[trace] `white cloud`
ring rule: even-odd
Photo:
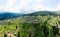
[[[16,1],[17,0],[7,0],[7,2],[6,6],[8,7],[12,7]]]
[[[31,11],[35,11],[40,10],[41,6],[42,8],[41,2],[44,0],[27,0],[29,1],[25,0],[21,0],[23,1],[20,1],[20,9],[25,10],[27,12]]]
[[[58,3],[56,9],[56,10],[60,10],[60,3]]]
[[[52,8],[45,6],[42,5],[43,0],[6,0],[6,4],[4,5],[0,5],[0,11],[5,11],[9,12],[7,11],[12,12],[18,12],[22,11],[25,12],[23,11],[29,12],[33,11],[46,10],[52,11],[56,10],[60,10],[60,3],[56,5],[58,6],[56,8]]]

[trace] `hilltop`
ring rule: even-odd
[[[37,12],[33,12],[29,14],[24,15],[27,16],[36,16],[40,15],[41,16],[53,15],[54,16],[59,15],[60,17],[60,11],[35,11]]]

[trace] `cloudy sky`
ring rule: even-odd
[[[27,12],[25,13],[36,11],[42,10],[40,11],[44,10],[51,11],[55,11],[60,10],[60,0],[0,0],[0,12]]]

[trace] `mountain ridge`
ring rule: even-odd
[[[28,13],[30,14],[18,13],[11,13],[13,12],[9,13],[11,12],[0,13],[0,20],[11,19],[11,18],[15,18],[23,16],[40,16],[38,15],[42,16],[46,16],[50,15],[51,17],[51,15],[55,16],[59,15],[60,17],[60,12],[58,11],[54,12],[56,11],[35,11],[37,12]]]
[[[29,14],[25,14],[24,16],[38,16],[39,15],[44,16],[51,15],[55,16],[59,15],[60,17],[60,13],[59,12],[51,11],[35,11],[37,12],[33,12]]]
[[[7,13],[0,13],[0,20],[10,19],[11,18],[15,18],[19,17],[23,15],[22,13],[11,13],[5,12]]]

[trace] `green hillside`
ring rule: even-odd
[[[49,37],[58,37],[59,35],[58,34],[60,33],[58,32],[59,29],[58,29],[58,26],[60,24],[60,17],[53,16],[53,14],[51,14],[52,12],[51,13],[48,13],[47,11],[45,15],[45,12],[42,13],[42,12],[40,13],[40,12],[31,13],[32,14],[35,14],[31,16],[27,16],[27,14],[25,16],[22,16],[17,18],[7,19],[6,20],[0,20],[0,37],[5,37],[7,35],[7,37],[11,36],[11,37],[48,37],[49,36]],[[49,16],[46,16],[46,14]],[[41,14],[43,14],[42,16]],[[35,15],[37,15],[35,16]],[[55,13],[54,14],[55,14]],[[29,14],[30,15],[30,14]],[[49,14],[50,14],[50,15]],[[38,15],[38,16],[37,16]],[[52,15],[52,16],[51,15]]]

